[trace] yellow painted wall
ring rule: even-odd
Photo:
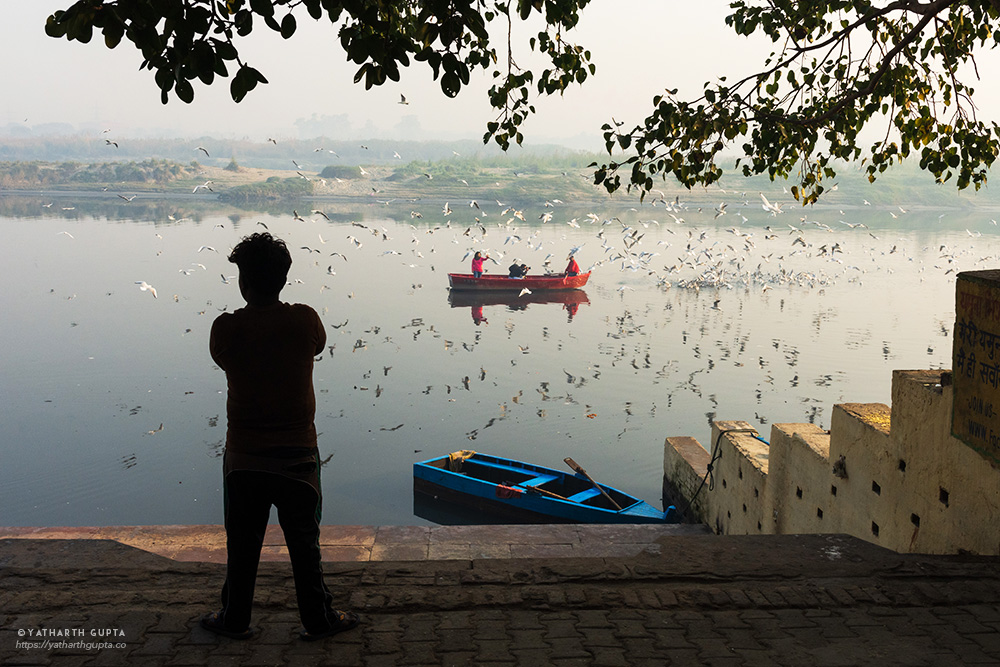
[[[840,532],[835,510],[838,501],[842,501],[842,495],[835,496],[831,495],[829,455],[830,434],[814,424],[773,424],[771,430],[770,441],[772,458],[775,463],[772,467],[770,485],[773,495],[773,512],[771,532],[781,534]],[[795,460],[796,465],[787,465],[786,462]]]
[[[702,521],[721,534],[802,533],[846,533],[900,552],[1000,554],[1000,471],[985,457],[950,435],[952,390],[947,382],[941,387],[942,371],[897,371],[893,373],[892,408],[882,404],[842,404],[834,406],[829,432],[810,424],[772,424],[769,447],[745,431],[756,433],[746,421],[714,422],[709,450],[716,457],[712,462],[714,485],[702,488],[694,505]],[[684,457],[673,448],[669,438],[665,448],[665,470],[684,465]]]
[[[709,512],[703,521],[721,533],[730,534],[758,534],[770,532],[770,503],[766,503],[770,454],[767,445],[754,437],[758,432],[745,421],[719,421],[713,423],[712,435],[714,466],[714,483],[710,489],[703,490]]]

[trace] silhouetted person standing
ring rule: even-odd
[[[292,566],[298,607],[304,629],[300,635],[305,640],[319,639],[357,626],[357,615],[332,609],[332,597],[323,580],[319,539],[322,501],[319,458],[315,425],[315,397],[312,378],[314,356],[323,351],[327,337],[319,316],[309,305],[279,302],[292,260],[284,242],[266,233],[254,233],[237,244],[228,259],[239,267],[239,285],[247,307],[220,315],[213,323],[210,340],[211,357],[226,373],[228,387],[227,408],[228,423],[224,461],[224,504],[227,541],[227,576],[222,591],[222,610],[201,617],[201,627],[225,636],[244,640],[254,634],[250,621],[259,558],[272,504],[276,507]]]

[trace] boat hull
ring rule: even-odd
[[[523,278],[510,278],[506,276],[494,275],[484,275],[478,278],[470,274],[448,273],[449,285],[452,290],[516,292],[526,288],[530,290],[567,290],[578,289],[585,286],[590,276],[590,272],[570,276],[563,274],[537,275],[529,275]]]
[[[600,485],[623,509],[617,510],[585,477],[527,463],[477,453],[461,463],[461,469],[456,472],[448,469],[448,455],[414,463],[414,493],[472,508],[516,522],[527,523],[676,523],[679,517],[672,507],[663,512],[643,501],[612,487]]]
[[[581,289],[570,289],[568,290],[542,290],[521,296],[515,291],[485,290],[450,290],[448,294],[448,302],[451,307],[513,306],[523,306],[527,304],[547,304],[578,305],[590,303],[587,293]]]

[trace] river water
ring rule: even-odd
[[[718,218],[712,206],[574,208],[565,204],[481,205],[427,201],[396,203],[314,201],[289,210],[246,211],[199,199],[111,201],[94,196],[0,196],[2,294],[0,524],[52,526],[222,523],[221,456],[225,434],[225,378],[207,353],[208,332],[215,315],[243,305],[226,253],[244,235],[266,229],[287,240],[294,262],[282,300],[312,304],[327,327],[329,346],[315,364],[326,523],[351,524],[425,524],[413,511],[412,463],[464,447],[559,468],[570,455],[595,477],[659,506],[664,438],[691,435],[708,447],[711,419],[747,420],[767,439],[772,422],[811,422],[826,427],[837,402],[890,402],[891,370],[950,367],[956,272],[998,266],[996,213],[859,206],[770,215],[756,202],[733,201]],[[513,258],[558,272],[574,246],[582,268],[597,264],[585,290],[559,299],[541,295],[479,300],[449,295],[446,273],[468,271],[467,251],[484,248],[500,261],[489,270],[502,273]],[[139,290],[143,280],[158,292]]]

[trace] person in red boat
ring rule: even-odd
[[[526,264],[520,263],[515,259],[514,263],[509,268],[509,278],[514,278],[518,279],[526,277],[530,269]]]
[[[482,276],[484,263],[486,259],[490,259],[488,255],[484,255],[479,251],[477,251],[474,256],[471,263],[471,270],[474,278],[478,278]]]
[[[567,276],[577,276],[580,272],[580,268],[573,255],[569,255],[568,261],[569,259],[565,272]]]

